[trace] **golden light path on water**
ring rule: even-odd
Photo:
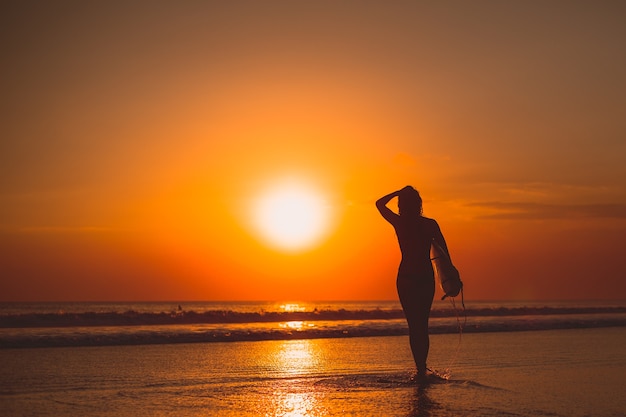
[[[279,347],[275,353],[276,366],[280,368],[284,374],[293,377],[302,376],[304,377],[319,370],[319,359],[322,352],[316,351],[315,347],[310,340],[292,340],[283,342]],[[297,417],[310,415],[317,407],[319,392],[314,391],[308,392],[293,389],[289,380],[277,385],[272,396],[274,415],[280,416]]]
[[[323,357],[323,353],[319,348],[318,344],[311,343],[309,339],[283,341],[274,353],[274,364],[285,376],[294,377],[310,375],[320,371],[321,361]],[[288,417],[302,417],[311,415],[315,410],[319,411],[320,391],[305,392],[293,389],[292,385],[288,381],[275,387],[272,398],[274,415]],[[306,327],[313,327],[314,324],[301,321],[290,321],[278,324],[281,328],[290,329],[296,331],[301,330]],[[290,312],[305,311],[304,307],[296,303],[280,305],[281,310]]]

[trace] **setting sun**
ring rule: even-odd
[[[254,214],[255,226],[263,239],[273,246],[290,251],[296,251],[308,248],[317,243],[328,230],[329,226],[329,216],[327,204],[319,192],[307,184],[295,181],[286,181],[278,184],[270,188],[259,197],[254,208]]]

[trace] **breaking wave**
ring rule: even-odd
[[[186,310],[181,307],[165,311],[157,311],[153,308],[121,309],[117,306],[118,311],[89,311],[89,304],[71,312],[61,311],[5,310],[0,313],[0,348],[56,347],[61,346],[94,346],[247,341],[408,335],[402,310],[393,303],[387,303],[380,307],[355,304],[335,303],[334,308],[295,308],[266,310],[266,305],[225,308],[197,308]],[[529,331],[553,329],[626,326],[626,305],[568,306],[554,306],[484,305],[479,303],[462,311],[456,308],[439,305],[431,312],[430,333]]]

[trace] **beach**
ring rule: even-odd
[[[432,335],[429,367],[441,372],[449,370],[450,378],[421,385],[411,382],[412,362],[406,336],[303,339],[242,342],[10,349],[0,349],[0,406],[4,416],[282,416],[530,416],[623,416],[626,412],[626,402],[622,394],[626,363],[626,330],[622,327],[484,333]]]

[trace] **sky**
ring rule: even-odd
[[[224,1],[3,1],[0,5],[0,106],[0,301],[193,300],[395,300],[395,276],[400,256],[393,230],[373,207],[377,198],[411,183],[424,199],[424,215],[438,221],[465,286],[465,298],[471,300],[539,300],[624,299],[626,292],[626,33],[626,3],[613,1]],[[296,183],[323,203],[326,216],[315,243],[292,251],[275,245],[259,232],[259,203],[273,187],[286,181]]]

